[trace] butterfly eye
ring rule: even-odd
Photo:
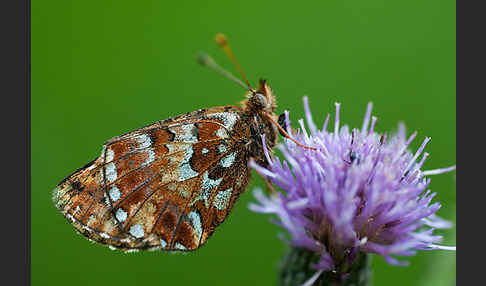
[[[263,107],[267,106],[267,101],[264,95],[260,93],[256,93],[255,96],[255,98],[259,105],[261,105]]]

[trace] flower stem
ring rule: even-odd
[[[303,248],[294,248],[292,247],[286,254],[282,261],[280,268],[279,280],[277,285],[282,286],[300,286],[307,282],[317,271],[310,266],[317,263],[318,258],[315,253]],[[334,271],[323,272],[312,285],[315,286],[367,286],[371,285],[371,256],[364,253],[359,253],[351,267],[349,273],[337,273]]]

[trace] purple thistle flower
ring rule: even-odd
[[[434,229],[451,227],[451,223],[435,215],[441,204],[431,201],[436,194],[427,189],[430,183],[428,176],[455,170],[455,166],[443,169],[421,171],[422,166],[429,154],[423,151],[430,138],[426,138],[416,152],[412,153],[407,147],[416,136],[416,132],[407,138],[404,125],[400,124],[397,134],[390,136],[377,134],[374,130],[377,118],[371,116],[372,104],[368,104],[362,128],[350,130],[348,126],[340,126],[339,110],[341,105],[336,103],[336,116],[333,132],[328,132],[329,114],[326,119],[322,130],[318,130],[312,120],[307,98],[304,97],[305,112],[310,134],[306,131],[303,120],[299,120],[300,131],[291,135],[300,143],[317,148],[317,150],[304,149],[287,139],[279,147],[285,158],[282,162],[278,157],[272,159],[267,148],[265,153],[270,164],[265,168],[250,161],[250,166],[284,191],[265,196],[259,188],[254,193],[259,204],[251,204],[249,209],[262,213],[275,214],[278,219],[273,222],[287,230],[290,236],[290,244],[295,247],[302,247],[317,254],[320,260],[312,267],[317,270],[314,280],[324,271],[341,271],[351,265],[359,252],[374,253],[383,256],[388,263],[402,265],[407,263],[396,260],[395,256],[413,256],[417,250],[429,250],[438,249],[455,250],[455,247],[438,245],[443,236],[433,234]],[[290,121],[286,111],[286,129],[290,131]]]

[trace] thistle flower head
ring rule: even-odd
[[[303,99],[310,133],[306,130],[303,120],[299,120],[300,132],[293,132],[292,138],[305,145],[314,147],[318,150],[302,148],[287,139],[279,147],[285,159],[274,158],[265,150],[270,165],[264,168],[251,161],[250,166],[283,191],[275,192],[267,196],[257,189],[254,194],[259,204],[251,204],[249,209],[262,213],[274,214],[278,217],[274,222],[284,228],[290,235],[290,244],[295,247],[303,247],[317,254],[320,260],[312,267],[321,271],[343,271],[350,266],[359,252],[374,253],[382,256],[391,264],[404,264],[395,257],[415,255],[416,250],[447,249],[455,251],[455,247],[440,246],[441,236],[433,234],[434,229],[451,227],[450,223],[434,215],[440,207],[439,202],[431,202],[436,194],[427,189],[431,181],[427,176],[455,170],[455,166],[443,169],[425,171],[421,169],[428,155],[424,150],[431,138],[426,138],[415,153],[407,148],[417,134],[415,132],[407,138],[404,125],[400,124],[397,133],[390,136],[375,132],[376,117],[371,116],[372,104],[368,104],[362,128],[352,130],[346,125],[340,126],[340,105],[336,103],[336,113],[333,132],[328,132],[329,114],[321,131],[313,123],[306,97]],[[286,111],[285,127],[290,130],[289,117]]]

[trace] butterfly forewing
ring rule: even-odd
[[[112,139],[106,142],[99,157],[61,182],[54,192],[54,201],[60,210],[81,233],[92,240],[125,250],[138,249],[192,250],[205,243],[216,227],[225,219],[239,194],[244,191],[249,179],[248,161],[250,156],[245,147],[251,135],[248,125],[242,119],[242,109],[234,106],[225,106],[196,111],[156,123]]]

